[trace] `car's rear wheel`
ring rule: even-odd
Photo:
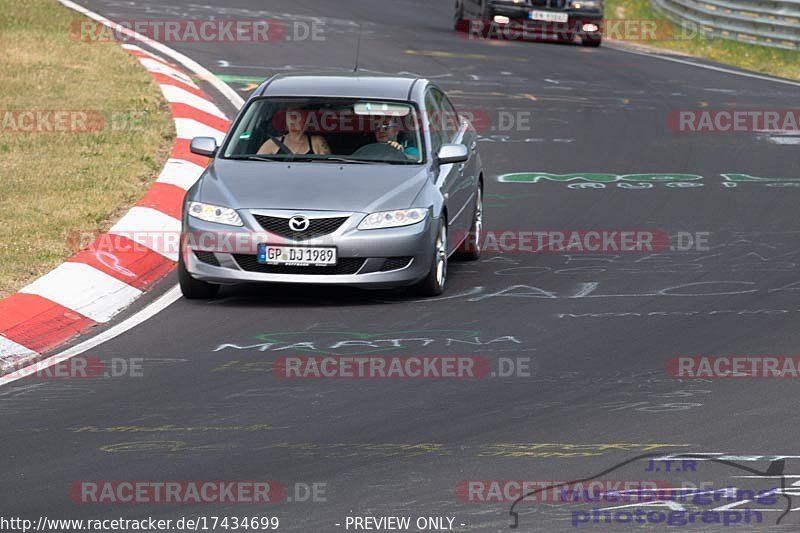
[[[183,258],[183,254],[181,251],[178,264],[178,271],[179,283],[183,296],[188,299],[206,299],[215,297],[219,293],[220,286],[195,279],[190,275],[185,266]]]
[[[583,37],[581,41],[583,46],[592,47],[600,47],[602,42],[602,36],[597,37]]]
[[[479,260],[481,253],[482,232],[483,220],[483,210],[482,189],[478,188],[476,194],[474,215],[470,230],[466,238],[457,251],[458,258],[463,260],[472,261]]]
[[[483,0],[481,3],[481,8],[480,19],[482,23],[482,33],[484,37],[490,37],[493,32],[493,25],[494,13],[492,8],[489,4],[489,0]]]
[[[447,247],[447,228],[445,218],[440,219],[434,246],[432,262],[427,276],[412,288],[415,293],[424,296],[436,296],[442,294],[446,283],[448,258]]]
[[[454,17],[454,27],[455,31],[460,32],[464,32],[468,30],[469,23],[464,17],[464,7],[463,0],[456,0],[455,6]]]
[[[483,0],[481,3],[481,20],[488,24],[492,22],[494,17],[493,16],[493,10],[489,4],[489,0]]]

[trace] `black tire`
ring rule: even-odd
[[[475,209],[471,226],[466,238],[457,251],[457,258],[461,260],[470,261],[475,261],[479,259],[481,254],[481,247],[483,223],[483,189],[479,187],[476,194],[475,203]]]
[[[590,47],[600,47],[602,42],[602,37],[584,37],[581,42],[583,46]]]
[[[493,12],[489,5],[489,0],[483,0],[481,3],[481,19],[487,24],[491,24],[493,21]]]
[[[488,0],[483,0],[481,4],[481,11],[480,18],[482,25],[482,35],[485,37],[491,37],[493,33],[496,33],[496,28],[493,27],[494,23],[493,21],[494,17],[493,11],[489,5]]]
[[[178,264],[178,271],[179,283],[183,296],[188,299],[207,299],[215,297],[219,293],[220,286],[192,278],[185,266],[183,258],[183,252],[181,251]]]
[[[464,9],[463,0],[456,0],[454,15],[454,28],[456,32],[466,32],[469,27],[469,22],[464,17]]]
[[[437,230],[437,237],[434,243],[434,252],[429,271],[427,276],[411,288],[415,294],[422,296],[436,296],[441,295],[444,291],[447,273],[447,226],[443,217],[439,222],[439,226]]]

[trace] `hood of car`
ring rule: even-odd
[[[195,200],[236,209],[272,209],[349,211],[366,213],[411,207],[412,203],[428,179],[427,167],[415,165],[404,165],[309,163],[288,163],[249,161],[237,161],[216,159],[204,175]]]

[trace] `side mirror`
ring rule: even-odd
[[[462,163],[467,161],[469,156],[468,150],[466,146],[462,144],[445,144],[441,146],[437,155],[438,162],[442,165],[447,164]]]
[[[207,157],[215,157],[218,148],[216,141],[213,137],[194,137],[190,144],[190,152],[199,155]]]

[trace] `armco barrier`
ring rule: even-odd
[[[662,13],[673,22],[693,31],[706,35],[766,46],[800,51],[800,0],[651,0],[653,7]]]

